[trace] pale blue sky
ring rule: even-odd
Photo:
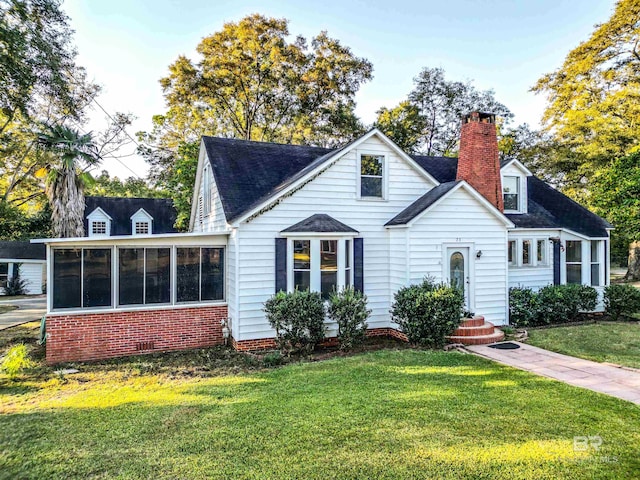
[[[526,122],[537,127],[545,104],[544,98],[530,93],[529,89],[541,75],[558,68],[569,51],[590,35],[595,24],[605,22],[613,12],[614,0],[549,0],[509,1],[505,0],[393,1],[365,1],[335,0],[313,1],[288,0],[267,2],[234,0],[66,0],[62,7],[70,17],[81,64],[86,67],[92,79],[103,86],[104,91],[98,100],[110,113],[121,111],[135,113],[137,120],[129,132],[150,129],[152,115],[162,113],[165,107],[158,80],[166,75],[168,66],[182,53],[196,60],[195,48],[202,38],[220,29],[225,22],[238,20],[247,14],[257,13],[290,20],[290,33],[310,38],[322,30],[351,48],[356,55],[369,59],[374,64],[374,79],[363,86],[357,96],[357,113],[367,124],[374,120],[376,111],[382,106],[392,107],[405,97],[412,87],[412,79],[424,66],[445,68],[448,80],[472,80],[477,88],[494,90],[497,98],[515,113],[515,124]],[[146,175],[147,167],[142,159],[132,156],[122,160],[140,176]],[[113,174],[125,177],[131,174],[113,159],[106,159],[104,166]],[[93,113],[90,128],[97,130],[105,125],[104,115],[97,110]],[[131,153],[134,147],[128,147],[123,154]]]

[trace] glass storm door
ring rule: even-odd
[[[465,308],[470,310],[470,280],[469,261],[468,257],[469,251],[469,247],[457,248],[447,248],[448,270],[448,279],[451,284],[463,291],[465,302]]]

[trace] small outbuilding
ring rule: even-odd
[[[33,295],[41,294],[46,292],[46,249],[44,245],[40,244],[33,244],[28,241],[0,241],[0,295],[5,295],[5,287],[7,282],[19,272],[20,276],[26,281],[26,294]]]

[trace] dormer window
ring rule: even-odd
[[[95,221],[91,222],[91,231],[92,235],[106,235],[107,231],[107,222],[105,221]]]
[[[110,236],[111,232],[111,218],[102,208],[98,207],[87,216],[88,237]]]
[[[504,211],[520,211],[520,177],[514,176],[505,176],[502,181],[503,189]]]
[[[383,199],[385,186],[384,184],[385,158],[383,155],[362,154],[360,157],[360,197],[363,198]]]
[[[135,234],[138,235],[142,235],[149,234],[150,232],[149,226],[149,222],[145,221],[141,221],[143,222],[135,222]]]
[[[133,235],[148,235],[152,234],[152,225],[153,217],[141,207],[135,214],[131,216],[132,226],[132,231],[131,229]]]

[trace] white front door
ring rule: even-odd
[[[447,282],[462,290],[464,294],[465,304],[465,309],[472,310],[471,296],[472,286],[472,277],[469,262],[469,247],[447,247],[447,252],[445,268],[445,275],[447,278]]]

